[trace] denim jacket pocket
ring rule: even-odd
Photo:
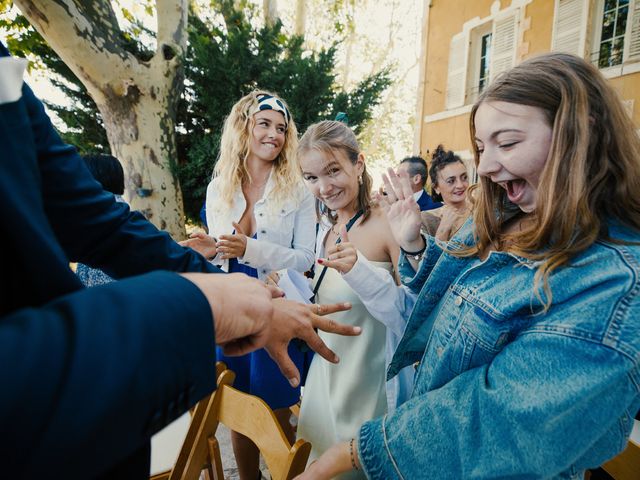
[[[478,306],[470,304],[466,313],[460,322],[450,341],[450,355],[449,368],[455,374],[459,374],[465,371],[491,362],[494,358],[510,340],[510,333],[503,323],[491,316]]]

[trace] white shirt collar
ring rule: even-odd
[[[0,104],[11,103],[18,101],[21,98],[24,72],[28,63],[26,59],[11,57],[0,57]]]

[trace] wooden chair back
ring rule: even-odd
[[[273,412],[264,401],[259,398],[239,391],[230,386],[236,375],[219,361],[216,365],[218,377],[216,390],[198,403],[193,411],[192,420],[184,442],[173,469],[169,472],[153,476],[150,480],[198,480],[202,469],[206,470],[208,477],[217,480],[224,480],[219,446],[215,434],[219,423],[251,439],[255,443],[262,455],[273,480],[289,480],[304,471],[311,449],[311,443],[299,438],[292,446],[282,430]]]
[[[626,449],[601,467],[603,469],[612,477],[616,480],[636,480],[640,479],[640,445],[633,440],[630,439]]]

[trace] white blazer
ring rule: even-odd
[[[270,195],[274,185],[270,175],[262,198],[257,201],[254,207],[254,213],[257,229],[256,233],[257,239],[248,238],[245,256],[237,258],[240,263],[257,269],[259,278],[263,280],[270,271],[289,268],[302,272],[309,270],[314,263],[314,245],[316,236],[314,198],[301,182],[283,204],[275,205]],[[238,222],[246,208],[246,201],[241,190],[235,191],[232,208],[220,208],[218,204],[220,178],[214,178],[208,186],[206,200],[206,213],[209,235],[216,238],[224,234],[232,234],[234,230],[232,222]],[[228,272],[228,260],[221,260],[217,254],[211,262]]]

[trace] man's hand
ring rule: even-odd
[[[213,316],[216,341],[223,349],[224,355],[241,355],[262,347],[267,341],[269,329],[274,312],[274,304],[272,298],[277,292],[271,290],[258,280],[241,273],[223,274],[185,273],[181,275],[196,285],[202,292],[208,300]]]
[[[202,232],[196,232],[191,234],[189,239],[178,242],[181,246],[191,248],[205,257],[205,258],[210,259],[214,257],[217,253],[216,244],[216,239]]]
[[[322,316],[329,314],[350,309],[351,305],[347,303],[334,304],[330,305],[304,304],[280,298],[273,300],[274,311],[269,336],[265,348],[271,357],[278,365],[281,371],[294,388],[300,383],[300,373],[288,355],[288,344],[294,337],[304,340],[311,349],[327,360],[333,363],[338,363],[339,359],[335,353],[329,349],[316,333],[315,328],[331,333],[351,336],[360,335],[361,328],[341,324]]]

